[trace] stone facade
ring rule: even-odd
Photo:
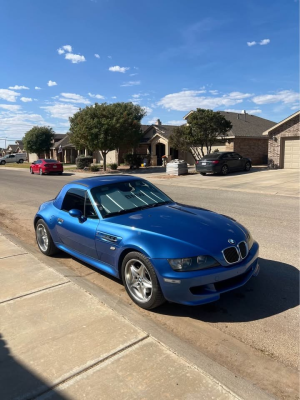
[[[300,132],[299,113],[292,118],[273,129],[269,131],[268,156],[268,161],[269,167],[274,168],[283,168],[284,162],[284,144],[285,138],[292,137],[296,138],[300,136]]]
[[[233,139],[233,151],[238,153],[244,157],[248,157],[252,160],[252,164],[255,165],[267,164],[268,156],[268,142],[267,138],[248,138],[244,137],[242,138],[237,138]]]

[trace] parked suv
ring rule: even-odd
[[[227,175],[230,171],[240,171],[244,170],[246,171],[250,171],[252,164],[251,159],[242,157],[240,154],[233,152],[219,152],[217,153],[212,153],[205,156],[197,162],[196,160],[196,169],[201,175],[205,175],[208,173],[216,174],[219,173],[223,175]]]
[[[15,153],[17,154],[13,154],[5,155],[5,156],[0,158],[0,163],[1,165],[5,165],[7,163],[23,163],[26,159],[27,156],[26,153]]]

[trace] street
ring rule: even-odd
[[[189,307],[167,303],[154,312],[147,312],[132,305],[121,283],[64,254],[58,255],[57,260],[104,289],[119,300],[131,305],[141,315],[154,321],[170,332],[238,375],[242,376],[273,395],[288,398],[288,393],[296,384],[299,343],[298,323],[299,309],[299,221],[295,216],[299,215],[299,198],[291,196],[280,196],[242,191],[218,190],[203,188],[176,186],[172,180],[172,186],[166,181],[156,179],[154,183],[175,201],[209,209],[236,219],[247,227],[260,245],[260,260],[261,272],[257,278],[253,278],[243,287],[227,294],[223,294],[218,302],[198,307]],[[35,245],[33,218],[41,202],[54,198],[63,185],[69,181],[78,179],[78,175],[66,174],[62,176],[32,176],[26,171],[13,171],[0,169],[0,176],[0,224],[22,240],[31,245]]]

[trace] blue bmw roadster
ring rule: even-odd
[[[259,272],[258,256],[259,246],[253,239],[249,231],[235,220],[208,210],[176,203],[156,187],[144,179],[124,175],[86,178],[66,184],[55,199],[44,203],[40,207],[34,219],[37,243],[42,253],[51,256],[60,249],[85,262],[122,280],[131,299],[142,308],[152,309],[167,301],[189,305],[198,305],[218,300],[221,293],[243,286],[252,276],[257,276]]]

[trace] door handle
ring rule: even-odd
[[[57,221],[60,225],[61,224],[63,223],[63,219],[59,218],[58,217]]]

